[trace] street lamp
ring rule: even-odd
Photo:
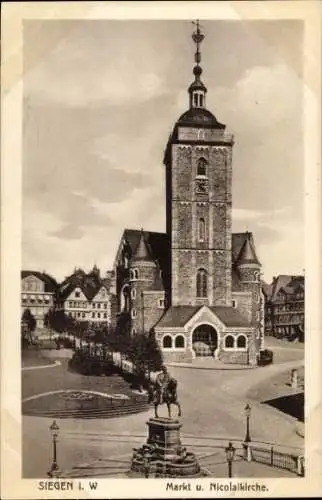
[[[247,443],[251,442],[250,431],[249,427],[251,411],[251,406],[248,404],[247,404],[244,410],[245,411],[246,421],[246,430],[245,443]]]
[[[235,449],[231,442],[230,441],[228,445],[225,449],[227,462],[228,464],[228,477],[231,478],[232,478],[232,463],[234,459],[236,449],[235,451]]]
[[[55,420],[54,420],[50,427],[49,428],[51,433],[53,446],[53,459],[51,467],[47,474],[51,477],[57,477],[61,474],[60,473],[59,467],[57,461],[57,440],[59,433],[60,429]]]

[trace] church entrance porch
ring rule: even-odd
[[[194,352],[196,357],[205,357],[214,356],[216,351],[218,347],[218,336],[216,331],[211,325],[207,324],[202,324],[197,327],[193,332],[192,337],[192,348]]]

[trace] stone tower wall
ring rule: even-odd
[[[195,305],[204,303],[211,305],[231,305],[231,193],[232,143],[222,145],[196,144],[192,140],[192,145],[172,144],[170,172],[171,182],[167,182],[167,187],[171,192],[171,202],[167,206],[167,219],[171,219],[171,234],[172,278],[172,305]],[[196,276],[199,268],[204,268],[208,274],[208,297],[201,299],[196,297]],[[199,158],[204,158],[208,164],[206,178],[202,179],[208,187],[206,193],[199,193],[197,186],[200,179],[197,175],[197,167]],[[204,219],[205,229],[205,237],[203,241],[199,241],[198,226],[200,218]]]
[[[146,328],[144,320],[144,298],[143,293],[154,281],[156,267],[153,262],[137,261],[131,262],[130,271],[138,270],[138,278],[130,278],[130,287],[131,331],[137,333],[142,333]],[[135,316],[133,315],[133,311],[135,311]]]

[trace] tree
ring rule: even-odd
[[[59,333],[61,333],[71,328],[71,324],[73,323],[73,319],[66,315],[66,313],[62,310],[56,310],[50,309],[46,314],[44,318],[44,325],[49,328]]]
[[[149,379],[151,371],[159,371],[163,364],[163,357],[162,352],[158,343],[156,340],[154,333],[150,333],[147,339],[147,366],[149,373]]]
[[[149,375],[149,379],[151,371],[157,371],[161,368],[163,361],[162,353],[153,333],[149,334],[144,333],[133,336],[130,343],[129,356],[133,364],[135,372],[139,378],[144,377],[148,370]]]
[[[130,336],[131,326],[131,321],[130,314],[127,312],[121,312],[119,316],[116,329],[116,333],[119,335]]]
[[[138,334],[133,337],[130,343],[130,348],[128,354],[130,360],[133,364],[134,370],[135,375],[140,379],[144,379],[147,368],[147,336]]]
[[[33,339],[32,334],[34,331],[36,327],[37,323],[35,318],[31,312],[30,309],[25,309],[22,315],[22,321],[21,319],[22,327],[22,337],[28,340],[29,343],[32,343]]]

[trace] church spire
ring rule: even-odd
[[[135,261],[153,261],[146,243],[144,232],[142,227],[139,242],[133,257],[134,262]]]
[[[247,231],[245,236],[246,236],[245,240],[238,257],[238,261],[237,265],[239,266],[251,264],[260,265],[251,241],[251,234]]]
[[[202,69],[200,65],[201,59],[200,45],[204,39],[204,35],[205,34],[201,33],[199,21],[198,19],[197,21],[192,23],[196,26],[196,30],[193,32],[192,37],[193,40],[196,45],[195,60],[196,65],[194,66],[193,71],[195,78],[194,82],[190,86],[188,90],[190,97],[190,108],[205,108],[205,97],[207,89],[203,83],[200,78],[202,73]]]

